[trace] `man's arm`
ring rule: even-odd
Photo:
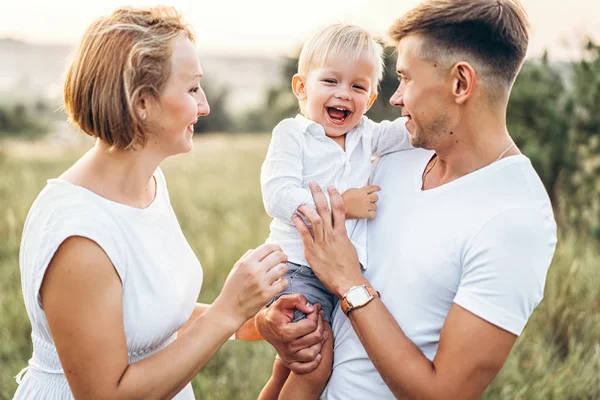
[[[351,312],[349,317],[370,358],[386,383],[397,397],[432,399],[460,399],[478,398],[501,368],[530,313],[541,298],[540,285],[542,290],[546,271],[556,242],[552,240],[552,220],[541,214],[531,224],[527,222],[532,210],[519,210],[511,220],[525,221],[515,232],[508,230],[512,235],[498,235],[498,229],[490,229],[491,235],[500,243],[508,242],[512,252],[500,251],[493,241],[483,235],[479,239],[484,245],[473,246],[473,252],[465,255],[466,265],[457,296],[458,303],[452,306],[441,332],[438,351],[433,361],[429,361],[414,343],[407,337],[380,299],[375,299],[363,308]],[[340,297],[353,285],[370,284],[361,273],[355,256],[346,237],[343,216],[343,205],[339,195],[334,189],[329,192],[334,212],[330,214],[320,188],[312,186],[318,212],[302,206],[301,211],[312,224],[314,239],[300,218],[293,219],[303,239],[306,256],[314,272],[330,291]],[[475,315],[458,304],[465,304],[475,309],[483,303],[478,295],[493,287],[493,294],[484,299],[493,305],[516,299],[516,307],[525,310],[514,314],[493,313],[486,315],[511,329],[511,333]],[[500,259],[506,268],[487,268]],[[523,259],[533,264],[523,272]],[[506,225],[507,216],[503,216],[495,222]],[[519,257],[521,262],[511,263],[511,257]],[[538,230],[544,223],[548,226]]]
[[[255,320],[256,327],[263,338],[273,345],[285,366],[295,373],[300,374],[311,372],[319,365],[321,358],[320,354],[322,346],[327,338],[327,333],[324,329],[322,312],[319,304],[310,305],[301,293],[282,296],[269,306],[265,308],[256,315]],[[295,308],[307,314],[307,318],[297,322],[292,322]]]
[[[404,333],[381,300],[374,300],[369,305],[351,312],[349,317],[372,362],[390,389],[397,398],[441,399],[475,399],[480,397],[505,362],[516,339],[515,335],[496,327],[457,305],[453,305],[446,319],[440,338],[438,351],[433,361],[429,361],[421,351]]]

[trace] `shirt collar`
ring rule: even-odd
[[[308,132],[320,135],[325,136],[325,131],[321,125],[307,118],[301,114],[296,114],[295,120],[300,123],[304,131],[304,132]],[[352,130],[347,133],[347,135],[351,133],[359,130],[365,123],[367,117],[363,115],[358,125]]]

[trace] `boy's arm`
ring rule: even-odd
[[[376,156],[382,156],[389,153],[413,148],[410,142],[410,135],[405,125],[407,120],[407,117],[400,117],[393,121],[388,121],[386,120],[378,123],[368,120],[367,123],[372,124],[373,131],[372,148],[372,154]]]
[[[259,395],[258,400],[277,400],[285,384],[290,373],[290,370],[285,366],[281,360],[276,359],[273,367],[272,374],[269,380]]]
[[[292,224],[291,219],[301,205],[308,205],[315,209],[315,204],[309,188],[303,188],[303,171],[304,133],[302,127],[292,119],[286,119],[277,125],[273,131],[271,142],[261,170],[261,187],[265,209],[268,215]]]

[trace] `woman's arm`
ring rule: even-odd
[[[190,317],[186,323],[178,330],[178,337],[182,335],[192,323],[192,322],[204,313],[210,306],[209,304],[197,303]]]
[[[40,290],[43,305],[54,342],[66,377],[75,398],[124,399],[149,398],[169,398],[177,394],[210,359],[223,344],[242,324],[264,306],[268,300],[283,289],[287,283],[279,279],[287,269],[284,255],[276,245],[264,245],[246,254],[233,268],[218,299],[189,323],[177,340],[157,353],[137,363],[129,364],[123,320],[122,284],[109,258],[95,242],[82,237],[71,237],[62,243],[49,265]]]

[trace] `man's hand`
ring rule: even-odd
[[[345,227],[344,206],[341,195],[333,186],[328,189],[332,210],[330,214],[326,198],[320,187],[311,183],[310,185],[317,211],[310,206],[300,206],[299,211],[311,222],[313,236],[301,217],[294,215],[292,219],[301,236],[305,251],[305,256],[314,273],[330,292],[340,298],[353,286],[369,283],[361,272],[359,263],[355,248],[349,239]]]
[[[324,342],[327,338],[327,334],[324,329],[322,314],[319,303],[311,306],[301,294],[283,295],[272,304],[258,313],[255,318],[256,326],[263,338],[273,345],[285,366],[295,373],[300,374],[311,372],[319,365],[321,358],[320,352]],[[307,314],[307,318],[297,322],[292,322],[295,308]]]
[[[342,198],[344,206],[346,219],[373,219],[376,215],[378,196],[375,192],[380,191],[381,187],[374,185],[370,185],[362,188],[356,189],[355,188],[346,190],[342,195]]]

